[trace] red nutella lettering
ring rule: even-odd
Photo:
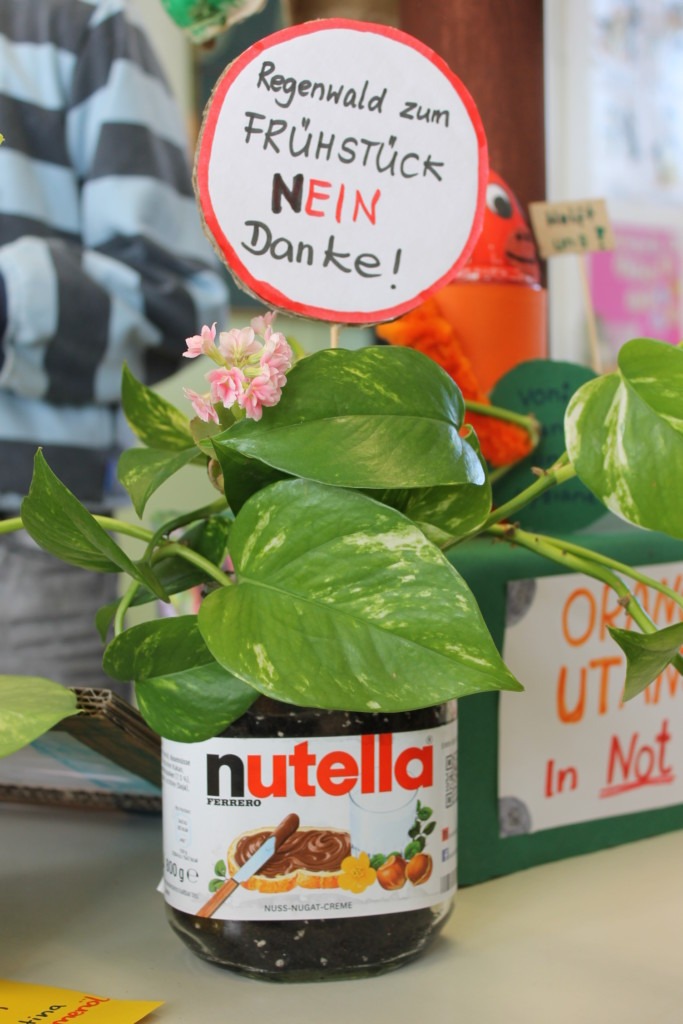
[[[421,748],[410,748],[400,754],[397,759],[394,771],[399,786],[405,789],[416,789],[422,786],[431,786],[433,775],[433,751],[431,746]],[[417,767],[417,772],[413,775],[413,766]]]
[[[316,756],[308,752],[308,741],[304,741],[295,745],[294,753],[289,756],[289,763],[294,769],[294,788],[298,795],[303,796],[314,796],[316,791],[315,786],[310,783],[308,773],[309,768],[314,767],[316,762]]]
[[[359,786],[361,793],[391,792],[395,787],[408,790],[433,786],[433,747],[429,744],[422,747],[412,746],[394,756],[392,734],[361,736],[359,759],[347,750],[334,750],[321,756],[311,750],[308,740],[297,742],[290,754],[278,753],[269,757],[259,754],[247,754],[243,770],[241,758],[233,754],[225,762],[233,796],[244,796],[244,789],[255,798],[285,797],[292,791],[301,797],[314,797],[319,791],[334,796],[344,795]],[[210,792],[217,796],[219,763],[214,762]]]
[[[375,737],[371,735],[362,735],[361,740],[361,793],[370,793],[374,792],[375,767]]]
[[[359,767],[354,757],[347,752],[340,751],[325,755],[320,762],[317,775],[320,786],[323,791],[332,795],[343,795],[351,791],[357,783],[359,772]]]
[[[277,754],[272,757],[271,783],[263,782],[263,766],[261,757],[247,757],[247,776],[249,792],[255,797],[260,798],[271,796],[286,796],[287,785],[286,781],[287,763],[286,754]]]

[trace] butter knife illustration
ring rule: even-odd
[[[282,845],[286,839],[296,831],[300,823],[299,817],[292,813],[285,817],[282,821],[235,873],[231,878],[226,881],[198,911],[197,916],[205,918],[211,917],[222,904],[239,886],[247,881],[265,865]]]

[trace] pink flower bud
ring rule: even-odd
[[[251,320],[251,326],[257,335],[264,336],[266,331],[270,329],[276,314],[273,312],[266,312],[264,315],[256,317]]]
[[[281,388],[264,374],[253,379],[246,390],[238,397],[238,404],[245,410],[247,418],[260,421],[262,414],[262,408],[277,404],[281,396]]]
[[[230,408],[243,392],[246,381],[243,371],[236,367],[219,368],[208,373],[205,378],[210,382],[212,402],[222,403],[225,408]]]
[[[190,337],[186,339],[187,351],[182,354],[186,358],[195,358],[200,355],[207,354],[208,349],[213,346],[216,334],[216,322],[210,327],[204,325],[201,330],[201,334]]]
[[[184,394],[191,402],[196,415],[205,422],[211,421],[218,423],[219,421],[217,413],[213,406],[209,400],[209,395],[201,395],[189,388],[183,388]]]
[[[250,355],[258,353],[260,349],[260,343],[256,340],[253,328],[248,327],[240,329],[233,329],[227,332],[221,332],[219,336],[219,348],[229,365],[238,365]]]

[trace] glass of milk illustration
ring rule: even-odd
[[[350,817],[349,821],[352,851],[355,856],[364,851],[371,856],[377,853],[387,855],[393,852],[402,853],[410,838],[407,831],[413,826],[416,817],[418,793],[414,790],[409,791],[399,788],[393,791],[365,794],[357,790],[349,794],[350,804]]]

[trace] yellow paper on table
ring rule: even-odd
[[[0,979],[0,1024],[70,1024],[76,1020],[85,1024],[135,1024],[164,1003],[158,1002],[120,1000],[62,988]]]

